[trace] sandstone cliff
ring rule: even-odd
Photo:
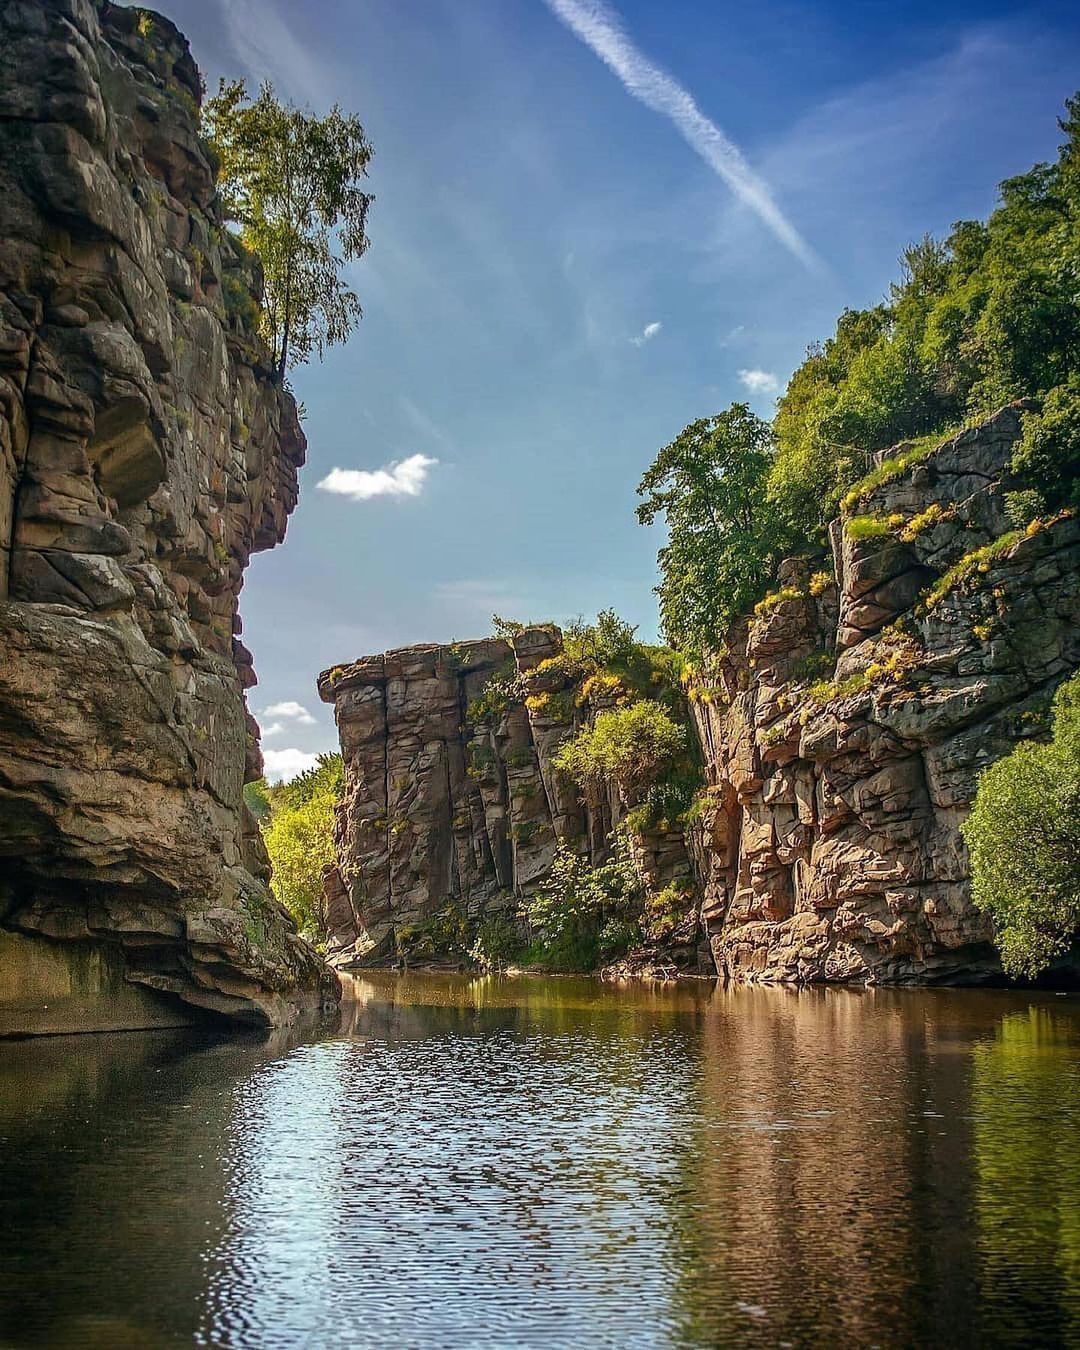
[[[628,804],[615,789],[582,793],[552,762],[557,748],[611,701],[603,683],[588,685],[562,656],[562,636],[552,627],[533,627],[511,638],[403,648],[326,671],[319,678],[320,697],[334,705],[345,767],[346,793],[335,834],[338,865],[326,881],[328,955],[339,966],[383,964],[393,959],[414,932],[448,910],[467,924],[495,914],[514,914],[519,900],[546,878],[560,841],[596,864],[608,855],[611,828],[626,817]],[[691,863],[681,828],[667,825],[633,831],[633,848],[650,896],[690,885]],[[653,960],[697,966],[695,914],[666,914]],[[492,692],[513,684],[513,691],[494,698]]]
[[[257,830],[242,805],[242,784],[260,771],[256,726],[245,710],[243,690],[255,682],[236,603],[249,555],[282,540],[306,447],[292,398],[273,382],[267,353],[254,331],[259,268],[224,231],[216,208],[214,172],[196,132],[200,79],[181,34],[163,17],[89,0],[13,0],[0,9],[0,793],[0,1029],[49,1030],[74,1025],[139,1025],[176,1017],[176,1004],[138,991],[151,989],[226,1015],[279,1023],[334,990],[335,982],[267,891],[268,866]]]
[[[972,907],[967,856],[959,829],[971,806],[979,773],[1023,737],[1041,734],[1055,686],[1080,665],[1080,521],[1069,514],[1019,530],[1007,520],[1008,465],[1024,411],[1020,404],[936,446],[883,461],[831,529],[832,556],[786,562],[775,592],[729,634],[726,645],[689,689],[708,785],[695,825],[637,837],[636,850],[651,895],[694,874],[696,895],[678,921],[679,964],[693,966],[695,924],[707,939],[717,973],[744,980],[871,982],[975,981],[1001,977],[989,921]],[[403,649],[323,673],[319,693],[335,706],[349,790],[338,822],[338,864],[327,890],[332,959],[342,964],[387,962],[404,928],[424,924],[450,901],[471,917],[509,907],[546,877],[558,839],[578,846],[594,863],[604,857],[609,830],[627,811],[617,792],[583,799],[551,763],[556,749],[604,703],[565,677],[557,632],[532,628],[513,639]],[[479,724],[468,708],[507,669],[525,677],[530,698],[510,700],[492,723]]]
[[[788,563],[775,594],[733,633],[693,705],[709,773],[711,803],[702,840],[703,916],[719,972],[745,979],[897,982],[978,980],[1000,974],[989,923],[971,904],[967,856],[958,827],[969,811],[979,773],[1021,738],[1043,731],[1053,690],[1080,662],[1080,521],[1068,516],[1024,530],[1012,529],[1005,513],[1007,468],[1023,410],[1017,405],[943,443],[919,463],[879,473],[833,526],[830,564]]]

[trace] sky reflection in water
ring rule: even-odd
[[[220,1042],[184,1032],[0,1044],[0,1345],[104,1346],[567,1345],[1000,1345],[1078,1343],[1080,1323],[1080,1000],[979,991],[717,990],[706,984],[615,989],[589,980],[372,974],[356,980],[342,1018],[303,1038]]]

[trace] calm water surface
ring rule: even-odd
[[[1080,1000],[976,991],[723,990],[706,985],[616,988],[586,980],[385,974],[358,979],[340,1020],[299,1039],[235,1042],[175,1031],[0,1044],[0,1346],[448,1346],[1080,1346]]]

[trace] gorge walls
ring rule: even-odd
[[[268,354],[253,328],[261,282],[257,264],[226,234],[216,208],[214,172],[196,130],[201,81],[181,34],[163,17],[89,0],[12,0],[0,17],[0,1030],[62,1030],[102,1024],[103,1001],[116,1025],[144,1025],[181,1017],[184,1004],[257,1021],[282,1022],[336,990],[336,982],[267,891],[268,865],[258,832],[242,803],[242,783],[262,771],[256,730],[243,701],[254,676],[236,605],[250,554],[282,541],[306,448],[294,402],[272,378]]]
[[[337,867],[326,880],[329,959],[340,965],[385,964],[425,932],[436,955],[444,938],[438,926],[514,915],[519,901],[547,878],[560,841],[594,864],[608,857],[611,828],[626,817],[628,804],[616,789],[580,791],[552,762],[556,751],[578,729],[615,700],[601,680],[588,683],[565,657],[558,629],[534,626],[512,637],[400,649],[325,671],[319,678],[319,695],[334,706],[344,759],[346,791],[336,830]],[[653,961],[682,968],[698,964],[696,916],[681,895],[690,889],[691,863],[681,828],[664,826],[633,830],[632,845],[650,897],[676,897],[684,913],[655,915]]]
[[[1026,737],[1045,733],[1053,691],[1080,663],[1080,522],[1070,513],[1017,529],[1007,516],[1008,466],[1025,407],[1016,405],[942,443],[885,453],[831,528],[831,555],[783,563],[776,589],[735,629],[687,690],[707,783],[688,824],[634,838],[649,898],[692,881],[666,961],[654,949],[638,968],[697,969],[697,936],[712,950],[707,969],[741,980],[879,983],[982,981],[1002,975],[989,922],[972,905],[968,861],[961,833],[981,771]],[[331,959],[341,964],[387,963],[412,932],[450,906],[465,917],[509,912],[547,876],[559,840],[595,863],[605,858],[609,832],[629,806],[615,789],[582,795],[552,764],[556,750],[605,706],[603,681],[583,685],[568,674],[557,629],[532,628],[513,638],[403,649],[324,672],[319,694],[336,708],[348,785],[337,828],[338,867],[327,880]],[[485,690],[501,690],[500,701],[480,717]]]
[[[734,632],[693,703],[711,785],[702,842],[703,917],[718,970],[735,978],[798,981],[971,981],[1001,975],[989,921],[972,906],[967,857],[959,827],[970,809],[979,773],[1024,737],[1045,733],[1050,700],[1058,684],[1080,666],[1080,522],[1071,515],[1017,530],[1005,516],[1008,464],[1024,410],[1019,404],[947,441],[912,465],[895,458],[869,478],[832,528],[832,564],[786,563],[777,592]]]

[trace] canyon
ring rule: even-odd
[[[242,800],[243,783],[262,772],[256,728],[243,696],[256,679],[241,637],[238,598],[249,556],[282,541],[306,446],[293,398],[274,378],[269,354],[255,330],[261,271],[223,227],[215,197],[215,173],[197,130],[201,82],[184,37],[162,16],[88,0],[6,4],[0,14],[0,672],[0,1032],[17,1033],[144,1026],[186,1021],[195,1010],[263,1024],[287,1022],[337,996],[337,981],[269,892],[266,850]]]
[[[1018,403],[912,457],[902,446],[877,456],[878,466],[832,526],[830,555],[785,561],[777,585],[688,682],[687,696],[706,781],[692,820],[633,837],[649,912],[661,895],[668,901],[663,938],[630,955],[615,971],[706,971],[749,982],[975,983],[1002,978],[990,921],[972,905],[968,860],[960,831],[982,771],[1024,738],[1045,733],[1052,692],[1080,663],[1080,523],[1070,512],[1019,530],[1008,519],[1009,462],[1027,408]],[[347,782],[337,830],[338,865],[325,881],[330,959],[343,967],[395,960],[401,936],[427,924],[450,903],[459,919],[509,913],[545,880],[559,841],[595,864],[609,855],[608,832],[634,806],[615,789],[583,794],[552,762],[560,746],[608,704],[565,673],[558,630],[545,625],[502,639],[398,650],[323,672],[318,691],[336,709]],[[509,669],[525,680],[486,723],[470,717],[470,708]]]

